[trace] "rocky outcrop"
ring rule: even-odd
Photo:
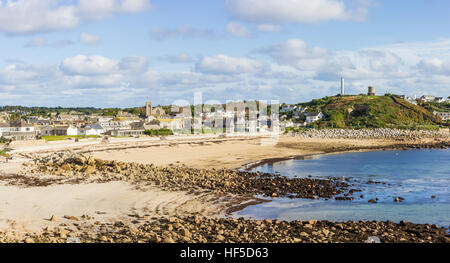
[[[105,161],[78,154],[68,153],[56,153],[45,157],[39,157],[34,160],[34,164],[29,164],[30,170],[26,171],[34,174],[38,173],[49,174],[78,181],[82,180],[99,182],[116,181],[121,180],[136,184],[140,186],[147,185],[154,185],[166,190],[199,191],[210,191],[217,194],[256,195],[263,195],[269,197],[282,197],[316,199],[321,198],[330,198],[341,194],[348,195],[349,184],[346,180],[332,178],[328,179],[294,178],[288,178],[279,175],[220,169],[194,169],[181,166],[173,166],[164,168],[151,165],[113,161]]]
[[[32,243],[51,242],[55,243],[78,242],[89,243],[94,242],[129,243],[147,242],[154,243],[209,243],[213,242],[228,243],[325,243],[331,242],[360,243],[378,240],[383,243],[417,243],[421,242],[438,243],[450,243],[450,237],[446,232],[446,228],[441,228],[436,225],[422,225],[403,222],[398,223],[388,222],[335,222],[310,220],[310,221],[289,221],[269,220],[259,221],[227,218],[222,219],[192,216],[184,218],[154,218],[150,220],[143,217],[137,218],[131,223],[120,221],[113,223],[105,223],[86,221],[60,225],[51,229],[47,228],[38,233],[31,233],[21,236],[14,233],[0,233],[0,242],[21,242]]]
[[[411,139],[434,138],[446,138],[448,139],[450,135],[448,131],[422,131],[406,130],[398,129],[381,128],[377,129],[315,129],[303,130],[300,132],[290,132],[289,134],[297,137],[308,138],[330,138],[353,139],[362,139],[366,138],[379,139],[391,139],[400,138]]]

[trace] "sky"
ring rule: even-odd
[[[450,1],[442,0],[189,0],[0,0],[0,105],[84,107],[128,107],[143,106],[147,100],[163,105],[194,101],[194,93],[201,93],[203,102],[214,101],[224,103],[228,100],[276,100],[287,103],[297,103],[340,93],[340,76],[345,78],[346,94],[367,93],[367,86],[374,86],[378,94],[390,93],[413,96],[430,95],[449,97],[450,90]]]

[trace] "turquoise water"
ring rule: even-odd
[[[236,213],[235,216],[241,216],[249,218],[260,219],[266,218],[288,220],[308,220],[312,219],[336,221],[347,221],[370,220],[399,222],[401,220],[417,223],[437,224],[446,227],[450,226],[450,150],[410,150],[408,151],[389,151],[354,153],[319,156],[304,160],[292,160],[263,165],[254,169],[253,171],[276,173],[289,177],[300,177],[325,178],[329,177],[350,178],[354,188],[362,189],[361,193],[354,193],[355,200],[351,201],[290,199],[286,198],[277,198],[268,203],[248,207]],[[395,197],[401,197],[405,199],[402,203],[394,202]],[[376,199],[380,200],[375,204],[369,204],[367,200]],[[378,182],[382,184],[368,184],[369,181]]]

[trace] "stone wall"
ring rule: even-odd
[[[344,129],[314,129],[306,130],[298,132],[292,132],[288,134],[298,137],[309,138],[403,138],[437,138],[448,138],[450,134],[448,131],[419,131],[407,130],[395,129],[382,128],[378,129],[364,129],[360,130]]]

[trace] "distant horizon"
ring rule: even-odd
[[[145,101],[142,105],[133,106],[119,107],[106,107],[84,106],[39,106],[33,105],[35,106],[17,105],[0,105],[0,107],[17,107],[34,108],[32,107],[40,108],[44,108],[55,109],[59,108],[66,109],[96,109],[100,110],[107,109],[122,109],[141,108],[145,108]],[[315,99],[320,99],[326,97],[333,97],[340,96],[340,93],[335,95],[330,95],[319,98],[314,98],[310,100],[298,102],[290,103],[279,101],[280,106],[284,104],[291,105],[306,103],[311,101]],[[158,106],[165,107],[169,106],[174,105],[182,107],[185,107],[185,105],[177,104],[156,104],[151,100],[153,108]],[[431,94],[422,94],[416,98],[418,99],[423,96],[433,96],[438,98],[441,97],[447,100],[448,96],[438,96]],[[251,99],[247,100],[234,100],[235,102],[248,101],[267,101],[270,105],[270,101],[264,100],[259,100]],[[358,96],[362,94],[345,94],[342,96]],[[415,97],[407,94],[391,94],[399,96],[403,95]],[[218,105],[216,104],[207,104],[203,103],[203,105]],[[199,104],[189,104],[189,106],[194,106]],[[384,96],[387,94],[377,95],[375,96]],[[221,103],[223,105],[227,103]]]

